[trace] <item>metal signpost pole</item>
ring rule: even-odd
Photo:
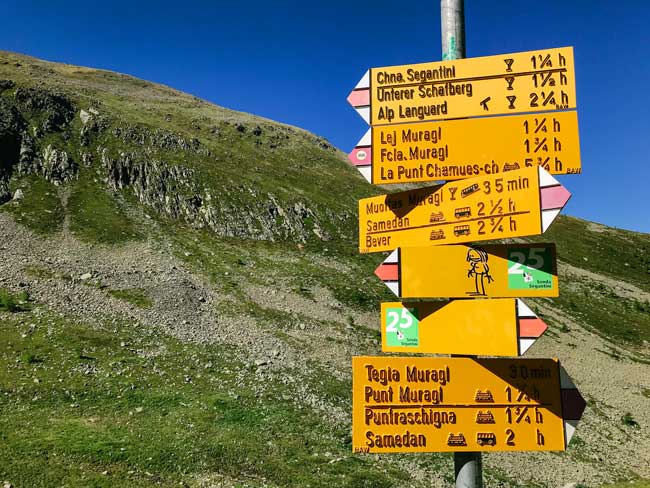
[[[442,60],[452,60],[465,58],[464,0],[441,0],[441,29],[442,51]],[[454,459],[456,488],[482,488],[482,458],[480,452],[454,452]]]
[[[441,0],[441,23],[442,45],[442,60],[452,60],[465,58],[465,38],[464,15],[464,0]]]

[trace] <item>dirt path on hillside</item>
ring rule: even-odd
[[[277,303],[264,298],[263,290],[251,287],[251,299],[264,307],[279,307],[285,313],[290,306],[305,327],[287,331],[275,331],[272,324],[260,323],[255,317],[244,314],[233,315],[219,312],[223,302],[236,302],[238,298],[229,296],[202,277],[187,270],[185,264],[174,256],[146,242],[136,242],[109,248],[81,243],[67,230],[44,240],[13,221],[10,216],[0,213],[0,287],[27,291],[34,300],[54,310],[73,315],[90,324],[98,327],[107,322],[127,320],[148,328],[160,330],[183,341],[229,345],[240,351],[240,360],[255,367],[260,380],[277,370],[287,369],[310,372],[309,361],[320,362],[337,377],[344,378],[350,368],[347,359],[354,353],[352,347],[337,348],[334,354],[328,352],[328,340],[350,341],[350,332],[346,327],[344,314],[337,316],[314,316],[313,310],[327,310],[323,303],[331,303],[331,293],[317,295],[319,302],[307,301],[289,290],[279,290]],[[306,383],[295,377],[296,398],[312,408],[324,411],[337,422],[348,420],[348,414],[306,389]],[[141,308],[108,294],[108,290],[141,289],[154,301],[151,308]],[[336,326],[327,328],[320,326],[318,320],[327,318]],[[369,319],[355,315],[357,322],[367,323]],[[295,337],[295,341],[284,340],[282,335]],[[82,280],[87,273],[91,278]]]
[[[558,272],[560,276],[564,276],[570,280],[575,279],[579,280],[586,278],[597,283],[601,283],[606,286],[618,296],[622,298],[627,298],[650,302],[650,293],[646,292],[632,284],[576,267],[562,261],[558,261]]]

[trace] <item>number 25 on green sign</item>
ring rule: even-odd
[[[419,346],[418,318],[415,315],[413,309],[403,308],[388,308],[386,311],[386,322],[385,326],[386,342],[389,346]]]
[[[508,250],[508,284],[510,289],[552,288],[552,266],[553,262],[550,248],[546,247],[530,247],[528,248],[516,248]]]

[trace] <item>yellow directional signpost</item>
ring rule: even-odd
[[[371,128],[349,155],[351,161],[371,183],[382,184],[454,180],[477,176],[490,175],[539,164],[552,174],[575,174],[581,172],[577,112],[570,111],[550,114],[525,115],[404,124],[396,126],[379,126]]]
[[[420,247],[407,247],[396,249],[374,272],[399,298],[437,298],[442,297],[457,298],[480,297],[558,297],[558,286],[556,252],[554,244],[510,244],[506,245],[464,245]]]
[[[460,358],[370,357],[353,357],[353,402],[352,445],[355,452],[385,453],[391,452],[478,451],[556,451],[565,450],[586,403],[556,359],[482,359]]]
[[[570,47],[495,56],[369,69],[347,99],[371,127],[348,157],[368,181],[375,184],[447,181],[443,184],[359,200],[359,248],[361,253],[393,251],[374,272],[398,297],[409,301],[381,304],[382,349],[386,352],[424,353],[484,356],[521,356],[548,328],[518,297],[558,297],[556,253],[554,244],[520,244],[480,245],[480,241],[544,234],[571,195],[552,175],[581,173],[573,53]],[[480,487],[480,451],[548,451],[565,450],[586,404],[557,359],[402,357],[353,357],[353,452],[368,453],[453,451],[458,486]],[[455,24],[459,4],[442,0],[443,10]],[[415,301],[425,298],[483,298],[487,300]]]
[[[541,167],[530,167],[502,174],[467,179],[436,186],[359,200],[359,240],[361,253],[388,251],[399,247],[450,244],[484,240],[526,236],[543,233],[570,197],[570,193]]]
[[[382,349],[387,352],[431,353],[500,356],[520,356],[547,330],[546,324],[539,318],[519,299],[503,298],[484,301],[474,300],[453,300],[449,302],[391,302],[381,304]]]
[[[528,112],[538,112],[576,108],[576,97],[573,52],[571,47],[560,48],[483,57],[370,69],[350,95],[348,99],[355,108],[369,107],[369,123],[373,125],[394,124],[408,122]]]

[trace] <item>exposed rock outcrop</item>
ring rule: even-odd
[[[58,186],[78,178],[81,170],[94,171],[110,189],[132,191],[139,201],[160,213],[183,220],[196,228],[207,228],[221,236],[271,240],[291,240],[303,243],[310,239],[327,240],[332,238],[321,222],[342,218],[325,209],[317,209],[306,199],[287,200],[249,184],[235,184],[223,181],[215,185],[208,184],[213,177],[200,173],[200,169],[182,163],[194,159],[210,164],[220,160],[198,138],[185,136],[169,130],[124,123],[89,105],[81,110],[65,95],[38,88],[17,87],[9,80],[0,80],[0,91],[15,87],[15,91],[0,95],[0,203],[10,200],[12,196],[8,183],[12,174],[24,175],[37,174]],[[265,138],[275,148],[281,141],[288,140],[295,129],[237,123],[232,125],[238,137],[254,138],[257,145]],[[314,138],[308,142],[329,149],[322,139]],[[225,150],[225,157],[231,157],[231,150]],[[223,122],[224,128],[231,124]]]
[[[48,180],[55,184],[59,184],[70,180],[76,176],[78,171],[78,166],[68,155],[66,151],[58,150],[51,146],[53,145],[48,145],[44,150],[42,154],[42,159],[40,162],[40,173]]]
[[[13,168],[19,160],[21,143],[20,142],[20,134],[24,128],[25,123],[18,110],[3,98],[0,98],[0,204],[12,199],[8,184]]]
[[[329,234],[322,229],[314,212],[303,201],[284,207],[273,194],[259,195],[253,188],[241,185],[229,189],[228,199],[221,198],[200,184],[195,170],[179,165],[169,166],[157,160],[141,159],[141,155],[121,152],[118,158],[110,158],[107,148],[101,148],[101,162],[107,178],[106,183],[114,189],[130,188],[142,203],[174,218],[181,218],[197,228],[207,227],[220,236],[251,238],[261,240],[291,239],[305,242],[312,235],[322,240],[330,240]],[[243,202],[240,207],[232,202]]]
[[[30,115],[35,121],[40,120],[40,124],[36,127],[45,133],[61,130],[70,123],[74,116],[74,108],[72,102],[65,96],[61,94],[53,93],[44,90],[33,88],[17,88],[15,94],[15,100],[20,110]]]
[[[209,150],[202,145],[198,139],[194,138],[188,140],[180,135],[173,132],[160,129],[151,130],[146,128],[132,125],[114,127],[112,131],[113,136],[117,138],[127,145],[132,145],[166,150],[171,151],[180,151],[189,152],[204,156],[210,156]]]

